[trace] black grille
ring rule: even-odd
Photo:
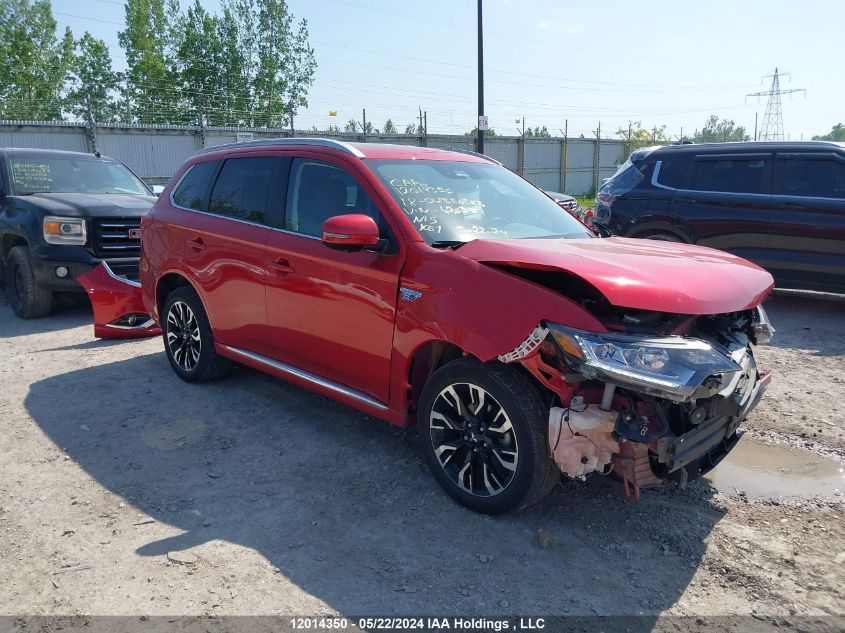
[[[140,225],[140,218],[127,218],[116,217],[112,218],[94,218],[93,245],[95,254],[105,259],[114,258],[140,257],[140,240],[138,236],[138,232]]]

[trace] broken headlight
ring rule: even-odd
[[[705,341],[693,338],[677,337],[650,338],[615,334],[598,334],[549,323],[550,333],[562,352],[567,363],[586,378],[597,379],[678,401],[686,401],[710,375],[739,371],[741,366]]]

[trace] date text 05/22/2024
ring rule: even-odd
[[[489,631],[496,632],[509,630],[522,631],[537,631],[545,629],[545,620],[541,618],[496,618],[428,617],[368,617],[353,619],[342,617],[329,618],[325,617],[314,618],[303,617],[290,619],[290,625],[293,630],[332,630],[359,629],[368,631],[443,630],[468,631]]]

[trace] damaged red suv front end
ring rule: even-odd
[[[549,412],[549,448],[558,467],[570,477],[583,477],[591,473],[617,471],[625,484],[627,495],[639,498],[639,488],[655,485],[667,477],[684,484],[713,468],[738,441],[737,427],[761,399],[771,376],[757,369],[751,344],[767,343],[774,332],[760,303],[772,288],[771,280],[763,270],[731,255],[697,247],[618,238],[569,243],[564,254],[562,245],[483,242],[467,246],[463,255],[566,295],[588,310],[603,326],[588,330],[544,319],[517,348],[498,357],[501,363],[520,363],[559,398]]]
[[[738,426],[760,400],[770,377],[756,367],[753,346],[766,343],[774,332],[761,305],[773,286],[771,274],[733,255],[698,246],[622,238],[598,238],[534,186],[488,158],[466,152],[297,138],[224,146],[203,151],[186,161],[142,223],[141,288],[116,280],[107,270],[95,271],[83,280],[94,304],[98,337],[151,333],[152,323],[126,331],[121,318],[149,314],[162,328],[164,350],[175,373],[188,383],[220,379],[234,361],[315,390],[398,426],[417,425],[423,454],[437,482],[457,501],[477,511],[496,514],[524,507],[541,499],[564,474],[574,478],[616,471],[630,497],[638,498],[640,489],[673,479],[683,484],[714,467],[739,439]]]

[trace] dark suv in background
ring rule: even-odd
[[[699,244],[727,251],[757,263],[772,273],[778,287],[845,292],[845,144],[825,142],[754,142],[714,144],[685,144],[636,150],[597,194],[596,220],[620,235]]]
[[[102,262],[106,263],[109,273],[137,280],[140,251],[140,217],[152,207],[156,199],[152,191],[122,163],[100,155],[50,150],[0,148],[0,265],[4,270],[7,290],[13,310],[21,318],[41,317],[50,312],[53,291],[83,291],[76,279]]]

